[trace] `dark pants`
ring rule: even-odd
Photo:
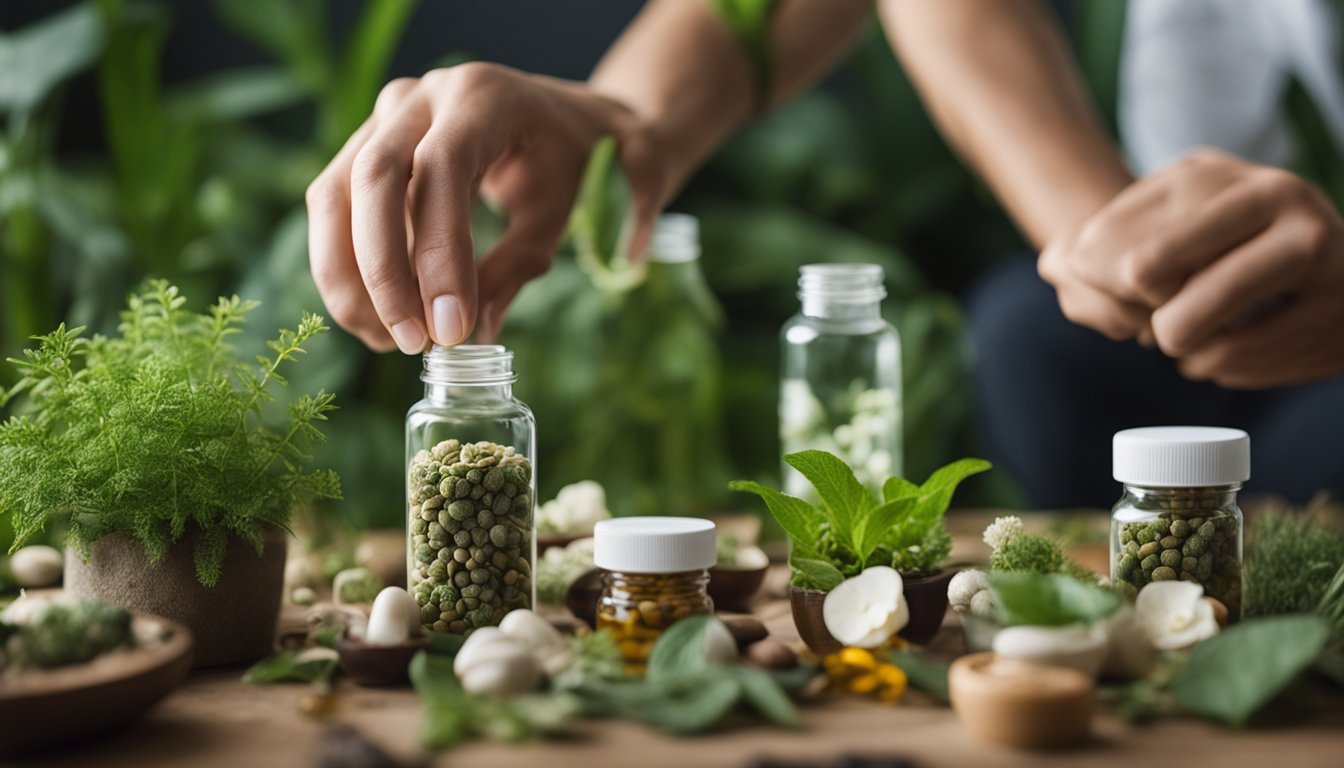
[[[1132,342],[1116,343],[1091,330],[1071,323],[1060,312],[1054,291],[1038,277],[1031,261],[1008,263],[989,272],[973,288],[968,304],[978,425],[988,457],[1013,475],[1038,507],[1110,506],[1119,496],[1119,486],[1111,478],[1111,438],[1115,431],[1131,427],[1161,425],[1212,425],[1242,428],[1250,434],[1252,451],[1251,478],[1244,487],[1247,493],[1274,493],[1302,504],[1320,490],[1330,490],[1337,499],[1344,491],[1344,376],[1300,387],[1261,391],[1235,391],[1184,379],[1169,358]]]

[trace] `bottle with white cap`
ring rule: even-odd
[[[627,669],[634,674],[643,673],[655,642],[665,629],[676,621],[689,616],[713,613],[713,603],[707,592],[708,570],[717,561],[715,523],[705,519],[682,517],[626,517],[597,522],[594,531],[594,562],[603,572],[603,590],[597,606],[596,628],[609,630],[616,641]]]
[[[807,264],[800,269],[799,287],[800,311],[781,329],[782,357],[780,404],[780,435],[784,454],[813,448],[832,452],[850,465],[861,482],[878,494],[888,477],[902,473],[901,347],[897,330],[882,317],[881,306],[886,294],[883,269],[879,264]],[[784,465],[784,487],[788,493],[805,499],[814,496],[810,485],[800,473]]]
[[[1236,495],[1250,475],[1249,435],[1240,429],[1172,426],[1131,429],[1115,433],[1113,444],[1113,477],[1124,485],[1124,494],[1113,510],[1111,529],[1111,573],[1113,585],[1131,598],[1152,581],[1181,580],[1202,585],[1205,595],[1221,602],[1234,622],[1241,615],[1243,518]]]

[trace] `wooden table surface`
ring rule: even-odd
[[[364,689],[344,681],[337,686],[337,708],[323,721],[303,714],[299,703],[309,689],[302,685],[253,686],[241,684],[239,667],[199,671],[130,731],[96,744],[16,764],[38,766],[102,767],[189,766],[193,768],[258,768],[313,765],[327,723],[345,723],[397,757],[440,765],[485,767],[680,768],[750,765],[765,757],[794,761],[832,759],[840,755],[903,756],[917,766],[1167,766],[1227,768],[1238,766],[1344,766],[1344,710],[1314,715],[1309,720],[1246,731],[1232,731],[1196,720],[1172,719],[1145,726],[1132,726],[1104,712],[1094,720],[1094,740],[1085,747],[1060,753],[1027,753],[974,743],[951,712],[913,693],[895,708],[852,698],[833,698],[802,709],[803,726],[795,731],[756,726],[695,738],[673,738],[636,724],[617,721],[585,722],[574,739],[513,744],[473,743],[436,756],[425,756],[418,744],[422,712],[412,691]],[[786,602],[766,599],[756,609],[775,637],[788,641],[797,640]],[[931,650],[953,654],[961,641],[952,616]],[[981,559],[986,553],[972,535],[960,536],[954,559]],[[967,515],[956,528],[979,531],[984,519]]]

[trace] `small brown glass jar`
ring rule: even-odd
[[[711,521],[695,518],[657,517],[636,517],[602,521],[595,527],[594,562],[603,571],[603,589],[597,607],[597,629],[611,632],[629,672],[643,674],[654,645],[665,629],[678,620],[694,615],[713,613],[713,603],[707,592],[708,568],[715,563],[715,527]]]

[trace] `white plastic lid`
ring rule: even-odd
[[[1113,440],[1113,476],[1115,480],[1132,485],[1155,487],[1194,487],[1227,485],[1244,482],[1250,477],[1249,435],[1244,430],[1216,427],[1171,426],[1129,429],[1115,433]]]
[[[636,573],[672,573],[704,569],[714,566],[717,558],[715,524],[706,519],[683,517],[628,517],[599,521],[594,528],[594,561],[596,566],[606,570]]]

